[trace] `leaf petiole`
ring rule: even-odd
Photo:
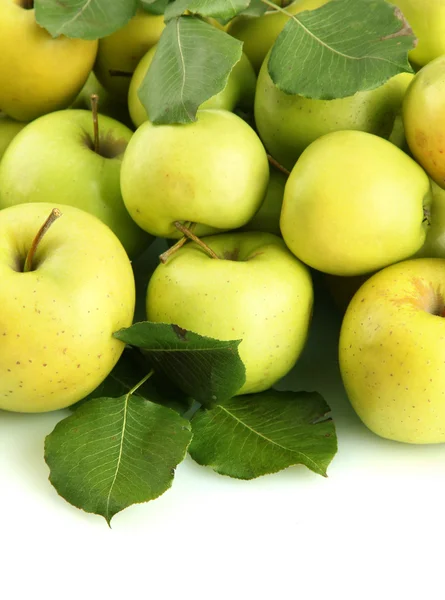
[[[152,369],[149,373],[140,380],[126,395],[127,401],[130,396],[131,396],[154,374],[154,370]]]

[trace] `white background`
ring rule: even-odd
[[[339,319],[322,297],[316,308],[309,345],[289,381],[301,389],[321,391],[331,406],[339,438],[339,450],[325,479],[299,466],[249,482],[232,480],[197,465],[189,458],[178,467],[173,487],[158,500],[129,508],[115,517],[110,530],[102,518],[79,511],[59,497],[48,481],[48,470],[43,460],[43,439],[66,413],[39,415],[0,414],[0,599],[11,600],[38,597],[56,599],[146,598],[156,600],[187,598],[213,600],[226,599],[317,600],[331,597],[345,599],[444,599],[443,572],[445,561],[445,446],[410,446],[386,441],[370,433],[357,419],[344,394],[336,365],[336,348]]]

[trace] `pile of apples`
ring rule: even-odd
[[[121,30],[99,41],[53,38],[36,24],[32,0],[0,0],[0,300],[5,309],[0,318],[0,409],[33,413],[64,408],[84,398],[107,377],[125,347],[112,333],[133,323],[136,287],[131,263],[158,237],[170,239],[172,244],[147,283],[146,310],[149,321],[170,323],[221,340],[242,339],[239,349],[247,373],[240,395],[269,389],[294,366],[305,344],[311,320],[314,293],[311,269],[324,273],[334,296],[347,289],[347,305],[340,337],[340,368],[347,393],[362,422],[382,437],[413,443],[445,442],[445,390],[441,386],[445,357],[445,108],[445,9],[435,0],[397,0],[419,39],[410,57],[418,73],[396,75],[379,88],[338,100],[322,101],[287,95],[274,86],[266,67],[270,48],[289,17],[277,12],[235,18],[224,29],[244,42],[244,54],[230,75],[225,89],[201,105],[195,122],[185,125],[153,125],[137,93],[153,58],[164,25],[163,18],[141,11]],[[297,0],[287,8],[292,13],[318,8],[330,0]]]

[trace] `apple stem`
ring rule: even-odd
[[[283,173],[287,176],[291,175],[290,174],[290,171],[282,165],[275,159],[269,154],[267,154],[267,157],[270,164]]]
[[[171,256],[179,250],[189,239],[186,235],[179,239],[176,243],[163,253],[159,257],[161,263],[165,264]],[[191,223],[191,222],[186,225],[191,233],[196,223]]]
[[[55,208],[51,211],[49,216],[38,232],[32,243],[32,244],[27,254],[24,265],[23,272],[29,272],[33,270],[33,262],[36,251],[43,237],[51,226],[62,214],[59,209]]]
[[[199,238],[188,228],[184,225],[178,221],[175,221],[174,224],[177,229],[185,236],[199,245],[211,258],[216,259],[220,258],[212,249]]]
[[[121,77],[132,78],[133,74],[134,73],[126,71],[114,69],[109,69],[109,75],[112,77]]]
[[[26,10],[32,10],[34,7],[34,0],[22,0],[22,7]]]
[[[93,121],[94,137],[94,152],[98,154],[100,149],[99,134],[98,110],[99,98],[97,94],[91,94],[91,105]]]

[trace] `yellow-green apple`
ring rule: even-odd
[[[151,238],[134,223],[123,204],[120,188],[120,173],[124,152],[133,132],[119,122],[105,116],[99,116],[99,149],[95,152],[92,112],[83,110],[62,110],[40,117],[25,127],[15,138],[6,151],[0,165],[0,208],[28,202],[61,202],[75,206],[94,214],[110,227],[118,237],[132,258],[149,245]]]
[[[414,157],[440,186],[445,188],[445,136],[442,124],[445,119],[445,55],[428,64],[418,72],[407,90],[403,104],[403,118],[406,138],[410,149]]]
[[[219,231],[238,228],[246,224],[254,215],[263,201],[269,178],[268,159],[262,143],[253,129],[239,117],[227,110],[198,110],[197,121],[184,125],[153,125],[149,120],[139,127],[129,143],[124,156],[121,173],[121,187],[124,203],[130,215],[141,228],[155,236],[173,238],[182,236],[176,227],[175,221],[196,223],[195,233],[199,236]]]
[[[140,60],[152,46],[157,43],[165,26],[163,15],[152,15],[140,8],[135,16],[123,27],[114,33],[100,40],[94,71],[101,84],[120,102],[126,103],[131,76]]]
[[[389,266],[371,277],[357,292],[349,305],[342,323],[339,346],[339,356],[341,373],[347,394],[358,415],[367,427],[380,436],[396,441],[420,444],[445,442],[445,393],[442,376],[445,360],[445,260],[418,258]]]
[[[417,66],[423,66],[445,53],[445,3],[441,0],[390,0],[390,3],[400,8],[412,28],[417,40],[417,45],[409,54],[410,60]]]
[[[403,117],[402,113],[404,97],[408,88],[414,77],[414,73],[403,73],[392,80],[394,82],[398,84],[398,89],[400,96],[398,102],[398,107],[391,133],[388,138],[389,141],[410,155],[410,151],[406,139],[403,122]]]
[[[445,258],[445,190],[437,185],[434,181],[431,181],[432,193],[432,200],[427,219],[429,223],[425,242],[421,249],[415,255],[415,257],[436,258]]]
[[[194,242],[178,250],[166,263],[158,266],[149,281],[146,303],[147,317],[150,321],[172,323],[200,334],[223,340],[242,339],[238,352],[246,367],[246,381],[238,394],[254,393],[268,389],[288,372],[298,359],[306,340],[312,312],[313,292],[310,271],[289,252],[281,238],[268,233],[252,232],[235,232],[206,237],[202,239],[220,258],[212,258]]]
[[[241,58],[233,68],[229,76],[228,81],[224,89],[203,103],[199,109],[215,108],[216,109],[223,109],[231,111],[238,107],[249,110],[253,108],[256,84],[256,75],[246,55],[242,54]],[[147,73],[153,59],[157,46],[153,46],[141,60],[134,72],[130,85],[128,96],[128,104],[131,117],[135,127],[138,127],[144,122],[148,120],[147,112],[138,95],[138,91]]]
[[[112,337],[115,331],[132,323],[135,300],[134,279],[130,262],[122,246],[110,229],[93,216],[82,210],[61,204],[40,203],[19,205],[0,211],[0,276],[3,283],[0,294],[2,309],[0,320],[0,409],[21,412],[46,412],[66,407],[82,399],[97,387],[110,372],[122,353],[125,344]],[[37,234],[55,207],[61,211],[61,217],[51,225],[35,247]]]
[[[25,127],[26,123],[14,120],[9,117],[7,117],[4,113],[0,113],[0,162],[2,158],[4,153],[11,142],[18,133]]]
[[[357,130],[364,131],[384,137],[389,137],[393,128],[395,119],[400,109],[407,82],[406,74],[397,75],[381,86],[369,91],[359,92],[349,97],[331,100],[318,100],[284,93],[274,84],[269,74],[267,65],[268,61],[267,56],[258,77],[255,99],[255,120],[258,132],[269,153],[284,166],[291,169],[302,152],[309,144],[322,135],[339,130]]]
[[[416,162],[390,142],[372,134],[356,131],[341,131],[328,134],[313,142],[303,153],[294,167],[286,184],[280,223],[283,239],[294,254],[309,266],[329,274],[347,276],[366,274],[409,257],[421,248],[425,240],[424,208],[428,208],[431,201],[431,189],[429,177]]]
[[[243,48],[256,72],[258,72],[262,64],[267,53],[274,43],[279,34],[286,24],[290,17],[284,13],[277,10],[271,10],[259,17],[244,15],[240,15],[231,21],[227,28],[229,34],[243,42]],[[296,0],[284,8],[289,14],[296,14],[306,10],[312,10],[321,7],[330,0]]]
[[[32,3],[28,0],[0,0],[0,109],[15,120],[28,121],[49,112],[68,107],[73,101],[85,83],[94,63],[97,51],[98,42],[67,38],[63,35],[53,39],[48,32],[37,24]]]
[[[283,200],[285,186],[288,176],[274,167],[270,167],[270,176],[266,194],[260,207],[251,220],[243,227],[243,231],[260,231],[272,233],[281,237],[280,222],[280,217]]]

